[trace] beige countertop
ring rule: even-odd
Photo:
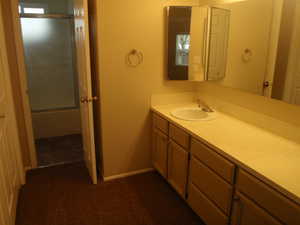
[[[300,144],[291,141],[245,122],[229,116],[217,111],[217,116],[214,120],[206,121],[186,121],[177,119],[170,114],[175,108],[197,106],[197,104],[190,104],[176,104],[170,105],[152,106],[152,110],[159,114],[176,125],[182,128],[194,137],[205,142],[221,154],[234,162],[244,169],[261,179],[282,193],[300,204]]]

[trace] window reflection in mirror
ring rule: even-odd
[[[190,35],[188,34],[177,34],[176,37],[176,66],[188,66],[189,53],[190,47]]]

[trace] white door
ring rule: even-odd
[[[10,76],[7,58],[5,40],[4,35],[2,11],[0,9],[0,212],[0,223],[4,225],[13,225],[15,220],[16,207],[18,192],[22,182],[24,182],[24,174],[20,152],[20,146],[17,133],[17,128],[14,108],[10,83]]]
[[[97,182],[96,158],[95,153],[94,130],[93,113],[93,100],[95,100],[92,95],[91,75],[90,54],[89,42],[88,11],[88,5],[87,0],[75,0],[74,3],[75,29],[75,41],[76,45],[77,65],[77,69],[79,80],[80,103],[81,115],[82,131],[84,151],[86,165],[88,169],[93,182],[95,185]]]

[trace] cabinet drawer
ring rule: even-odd
[[[166,134],[168,134],[168,121],[157,115],[158,114],[153,113],[153,126]]]
[[[235,201],[234,201],[231,219],[231,225],[241,224],[246,225],[284,225],[278,221],[264,210],[257,205],[241,193],[237,192],[235,197]]]
[[[205,145],[195,139],[192,139],[191,144],[191,150],[192,154],[207,166],[230,183],[233,184],[234,178],[235,165]]]
[[[186,133],[186,132],[172,124],[170,124],[169,133],[169,137],[171,138],[177,143],[186,149],[189,149],[189,134]]]
[[[300,225],[300,206],[290,200],[278,192],[274,190],[253,176],[242,170],[239,170],[237,181],[237,190],[243,193],[257,203],[261,207],[268,211],[272,215],[285,224],[292,225]]]
[[[190,179],[193,184],[211,200],[226,214],[229,215],[230,211],[231,199],[232,199],[233,189],[231,185],[226,182],[206,166],[196,159],[197,158],[192,157],[191,164],[190,169],[191,167]]]
[[[228,223],[228,217],[219,210],[211,201],[206,198],[204,194],[199,191],[193,184],[189,184],[189,191],[188,202],[190,206],[201,218],[207,225],[227,225]]]

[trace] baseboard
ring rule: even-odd
[[[146,169],[138,170],[126,173],[119,174],[117,175],[109,176],[107,177],[103,176],[103,180],[106,182],[107,181],[109,181],[122,178],[135,175],[144,173],[154,171],[154,168],[148,168]]]

